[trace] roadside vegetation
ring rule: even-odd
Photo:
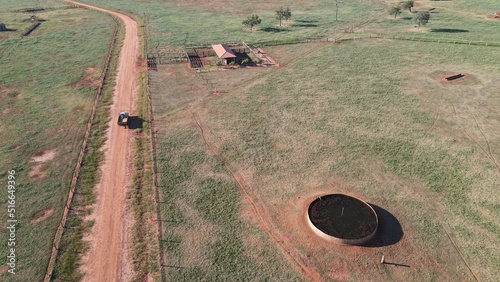
[[[138,91],[138,100],[136,108],[136,116],[138,128],[135,128],[133,146],[133,173],[132,184],[129,190],[129,194],[130,204],[133,211],[133,217],[134,221],[132,229],[131,244],[132,244],[131,255],[133,262],[133,281],[142,281],[148,277],[153,277],[157,280],[160,281],[159,264],[159,248],[157,218],[157,207],[155,191],[154,190],[152,174],[153,170],[151,156],[151,149],[149,137],[148,112],[147,80],[145,71],[139,75],[139,81],[140,87]]]
[[[16,252],[17,260],[15,276],[1,272],[2,279],[14,281],[38,281],[43,279],[52,247],[55,232],[61,218],[77,156],[80,150],[97,85],[95,83],[99,79],[113,29],[113,21],[99,13],[80,9],[70,9],[70,5],[57,1],[39,1],[40,6],[33,7],[33,1],[3,1],[0,16],[7,27],[14,30],[0,33],[0,111],[2,118],[0,125],[0,148],[2,156],[0,163],[0,175],[6,179],[7,170],[15,169],[17,178],[16,201],[16,214],[18,222],[16,233]],[[36,12],[36,16],[44,20],[41,25],[27,37],[21,38],[20,33],[31,24],[29,20],[30,13],[20,12],[19,9],[41,7],[46,10]],[[7,192],[0,195],[1,203],[6,203]],[[1,231],[0,240],[5,242],[8,234]],[[2,258],[7,256],[7,248],[1,248]]]

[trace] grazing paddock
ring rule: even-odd
[[[169,278],[234,277],[282,277],[323,278],[329,280],[471,280],[494,280],[498,263],[499,213],[496,189],[500,179],[498,163],[500,155],[498,102],[498,49],[477,46],[453,46],[453,52],[441,53],[442,44],[372,39],[351,41],[340,44],[318,43],[267,48],[270,55],[280,63],[280,68],[221,71],[197,74],[188,70],[184,64],[163,66],[151,74],[153,103],[158,142],[159,180],[162,197],[161,215],[165,222],[167,272]],[[372,241],[364,246],[343,246],[330,243],[314,235],[307,225],[305,214],[308,206],[317,196],[325,193],[343,193],[360,197],[373,205],[379,216],[380,228]],[[436,77],[444,73],[467,73],[470,79],[447,84]],[[206,80],[221,89],[219,95],[213,95]]]
[[[62,9],[60,1],[39,1],[46,9],[36,14],[46,20],[27,37],[21,38],[22,31],[31,24],[28,13],[16,11],[34,5],[32,1],[4,1],[6,9],[0,11],[0,17],[8,23],[8,27],[16,30],[0,33],[0,148],[2,157],[0,163],[0,176],[7,185],[7,171],[16,170],[16,218],[18,222],[16,230],[16,274],[12,275],[2,268],[0,281],[41,281],[44,276],[52,247],[55,232],[60,222],[74,169],[84,136],[93,101],[114,27],[112,19],[99,13],[81,9]],[[5,244],[0,253],[4,259],[8,254],[7,241],[9,234],[3,227],[0,238]],[[0,196],[5,213],[2,225],[7,224],[7,189]]]

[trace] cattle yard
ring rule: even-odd
[[[254,67],[258,66],[262,67],[275,66],[279,66],[274,60],[267,55],[262,48],[251,48],[244,42],[241,44],[219,44],[219,46],[225,46],[232,51],[230,62],[223,58],[219,57],[213,47],[189,47],[176,49],[172,49],[163,47],[156,47],[153,52],[148,52],[147,59],[148,69],[152,70],[156,70],[158,65],[182,62],[187,62],[190,68],[201,70],[213,66],[223,66],[224,69],[253,66]]]

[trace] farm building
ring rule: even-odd
[[[221,59],[223,65],[224,64],[225,65],[235,61],[236,56],[237,57],[233,52],[227,45],[223,44],[220,44],[216,45],[212,45],[212,47],[219,59]]]
[[[6,27],[5,24],[1,23],[0,24],[0,31],[6,31]]]

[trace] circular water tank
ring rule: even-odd
[[[378,218],[376,213],[372,207],[364,201],[355,197],[342,194],[330,194],[323,195],[315,199],[308,207],[307,218],[308,223],[314,233],[328,241],[341,244],[358,245],[364,244],[374,236],[377,230],[378,224]]]

